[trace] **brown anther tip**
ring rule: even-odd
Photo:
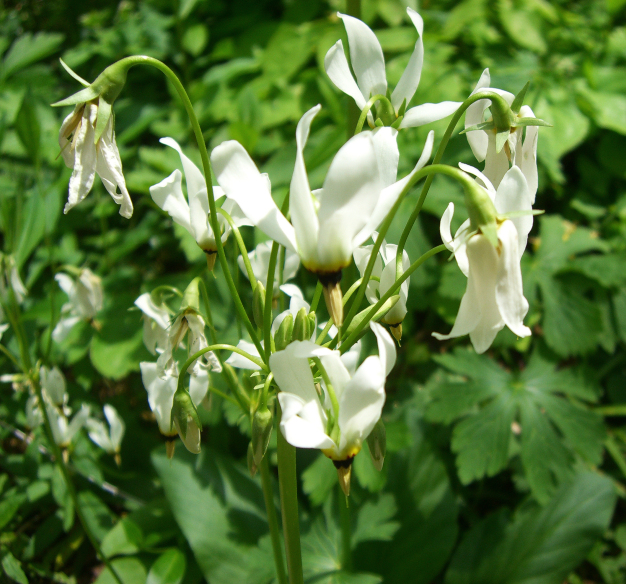
[[[390,331],[393,336],[396,340],[398,344],[399,345],[400,345],[402,336],[402,323],[400,323],[396,325],[390,325]]]
[[[207,260],[207,267],[210,272],[212,272],[216,263],[217,253],[215,250],[204,250]]]
[[[170,460],[173,458],[175,450],[176,442],[176,438],[168,438],[166,441],[166,454],[168,459]]]
[[[342,326],[343,322],[343,297],[340,282],[333,282],[329,283],[323,284],[323,291],[326,304],[330,317],[333,319],[334,323],[338,328]]]
[[[337,472],[339,483],[342,490],[346,497],[348,497],[350,493],[350,486],[351,474],[352,466],[350,465],[346,467],[338,467]]]

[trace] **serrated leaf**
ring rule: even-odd
[[[396,514],[397,508],[393,496],[388,493],[380,496],[377,501],[368,501],[358,510],[357,521],[352,533],[352,543],[353,547],[359,543],[365,541],[391,541],[394,535],[400,527],[400,522],[392,520]]]

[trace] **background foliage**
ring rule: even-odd
[[[442,344],[431,338],[431,331],[446,331],[454,319],[466,282],[454,263],[432,259],[412,277],[401,358],[388,383],[385,413],[389,455],[379,475],[364,453],[356,458],[351,506],[353,558],[351,567],[340,558],[339,501],[334,468],[317,452],[299,452],[305,574],[311,583],[557,584],[561,581],[623,583],[626,560],[626,434],[621,421],[626,412],[626,1],[442,0],[417,6],[425,21],[425,66],[415,103],[465,99],[485,67],[490,67],[493,85],[515,93],[530,79],[529,105],[555,127],[541,129],[539,141],[540,185],[537,206],[547,213],[536,221],[522,269],[533,337],[520,340],[503,330],[487,355],[477,356],[463,339]],[[179,165],[177,155],[157,142],[160,136],[173,136],[197,162],[182,104],[155,71],[136,68],[115,107],[118,143],[136,210],[131,221],[122,220],[98,180],[93,193],[67,216],[61,214],[70,173],[58,158],[57,133],[63,114],[48,104],[78,90],[57,62],[59,56],[90,81],[108,64],[130,54],[147,54],[171,64],[186,84],[210,147],[237,138],[271,177],[278,202],[286,194],[295,156],[294,129],[303,111],[323,102],[305,154],[313,188],[319,186],[332,157],[348,135],[346,101],[323,74],[323,56],[344,31],[334,11],[346,9],[341,0],[178,0],[47,2],[4,2],[0,18],[0,215],[4,252],[13,254],[29,292],[24,313],[33,358],[60,364],[68,380],[71,405],[113,403],[128,425],[120,468],[81,434],[71,453],[71,465],[88,521],[126,582],[269,583],[274,572],[259,480],[248,477],[245,461],[248,429],[232,406],[213,396],[210,411],[204,411],[203,453],[196,458],[179,448],[171,464],[149,411],[137,364],[150,358],[142,343],[139,313],[130,309],[136,296],[161,284],[183,286],[205,269],[203,255],[194,242],[152,203],[147,190]],[[113,582],[92,553],[40,431],[24,435],[26,391],[5,382],[0,388],[0,563],[6,577],[17,582]],[[59,346],[49,338],[65,298],[52,277],[67,264],[89,267],[104,278],[105,305],[98,317],[100,331],[85,323]],[[375,30],[387,55],[389,83],[395,85],[408,60],[417,36],[399,0],[363,0],[362,18]],[[450,200],[462,205],[461,191],[443,177],[437,177],[406,249],[413,259],[439,242],[438,219]],[[236,343],[240,334],[233,306],[219,276],[207,277],[217,328],[226,342]],[[401,175],[415,164],[429,128],[441,138],[447,121],[400,134]],[[464,136],[451,140],[444,162],[474,162]],[[315,282],[302,269],[296,282],[311,294]],[[387,238],[396,242],[403,226],[400,213]],[[2,341],[16,353],[15,340],[8,331]],[[0,355],[2,372],[14,372],[11,362]],[[404,212],[416,201],[416,193],[405,200]]]

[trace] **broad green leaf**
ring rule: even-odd
[[[107,533],[113,527],[114,515],[104,503],[91,491],[83,491],[78,494],[78,499],[82,514],[90,530],[97,540],[101,541]]]
[[[528,5],[516,6],[512,0],[499,0],[498,5],[501,24],[509,35],[516,43],[522,47],[541,54],[545,53],[547,49],[547,45],[545,40],[541,34],[541,19]]]
[[[30,584],[24,572],[21,567],[21,564],[8,550],[2,559],[2,567],[5,573],[11,580],[20,584]]]
[[[303,490],[309,497],[313,505],[318,506],[326,500],[333,487],[337,484],[337,473],[335,467],[327,457],[320,453],[312,464],[309,465],[302,473],[302,486]]]
[[[353,547],[363,541],[391,541],[394,535],[400,527],[400,522],[392,520],[396,514],[397,508],[393,496],[388,493],[380,496],[377,501],[368,501],[363,506],[358,509],[357,522],[352,534],[352,543]]]
[[[25,494],[18,494],[14,492],[1,501],[0,502],[0,529],[2,529],[10,522],[24,502],[26,502],[27,498]]]
[[[136,584],[140,582],[146,582],[147,570],[144,561],[135,556],[133,557],[118,558],[111,561],[112,566],[121,579],[123,584]],[[95,584],[118,584],[118,582],[111,573],[108,568],[105,568],[95,582]]]
[[[195,57],[197,57],[204,51],[209,39],[209,33],[208,29],[204,24],[198,23],[190,27],[185,31],[181,41],[182,47],[190,54]]]
[[[626,283],[626,274],[624,270],[624,265],[626,265],[626,254],[622,253],[610,253],[603,255],[591,255],[575,258],[570,262],[569,267],[572,271],[577,271],[592,279],[596,280],[601,285],[608,288],[622,286]]]
[[[4,57],[0,71],[0,79],[5,79],[14,73],[22,69],[31,64],[41,60],[47,57],[58,49],[64,38],[64,34],[43,32],[33,34],[28,32],[21,35],[12,45]]]
[[[590,114],[598,126],[626,135],[626,97],[620,94],[596,91],[589,89],[585,89],[580,92],[581,99],[586,103]]]
[[[171,548],[159,556],[150,569],[147,577],[146,584],[180,584],[185,574],[186,564],[185,556],[182,552],[175,548]]]
[[[536,508],[520,512],[514,520],[507,524],[503,513],[495,514],[477,525],[468,532],[458,549],[446,574],[445,584],[560,584],[567,576],[586,556],[608,526],[617,495],[610,479],[588,472],[576,474],[573,481],[562,486],[545,508]]]
[[[15,126],[18,136],[30,158],[33,163],[37,166],[40,158],[41,128],[33,95],[27,91],[24,96],[23,100],[15,121]]]
[[[356,479],[361,486],[373,493],[381,491],[386,483],[387,477],[387,468],[383,465],[382,471],[378,471],[374,466],[372,462],[367,443],[364,443],[361,453],[353,460],[353,480]]]

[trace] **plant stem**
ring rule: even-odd
[[[269,364],[269,360],[272,352],[271,341],[272,310],[273,294],[273,290],[279,245],[277,242],[273,242],[271,250],[268,271],[266,293],[263,319],[265,355],[265,362]]]
[[[282,519],[288,570],[290,584],[304,584],[302,565],[300,537],[297,492],[296,463],[296,448],[287,443],[280,429],[277,433],[277,443],[279,486],[281,505]],[[278,406],[279,413],[282,417],[282,412]]]
[[[249,281],[253,290],[256,286],[256,278],[253,272],[248,255],[247,249],[240,232],[238,228],[235,224],[231,216],[227,212],[220,208],[219,207],[218,212],[223,215],[230,225],[234,237],[239,249]]]
[[[263,491],[273,552],[278,584],[287,584],[287,579],[283,554],[281,547],[280,534],[276,509],[274,503],[272,484],[269,469],[268,457],[267,455],[262,458],[260,467],[261,473]]]
[[[338,486],[338,501],[340,517],[341,533],[341,542],[342,546],[341,553],[341,565],[344,570],[351,571],[352,569],[351,536],[352,531],[350,513],[350,509],[348,503],[348,499],[344,494],[339,485]]]

